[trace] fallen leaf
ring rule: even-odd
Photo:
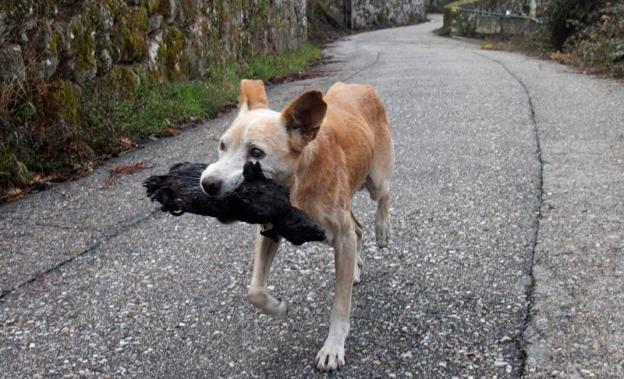
[[[4,193],[3,198],[8,202],[12,202],[18,200],[23,197],[24,193],[22,189],[18,188],[8,188]]]
[[[121,137],[120,139],[120,143],[125,146],[128,147],[132,148],[138,146],[137,144],[130,139],[126,137]]]
[[[179,131],[175,129],[171,128],[167,128],[159,133],[158,136],[161,137],[171,137],[175,136],[179,134]]]
[[[117,179],[122,176],[129,175],[139,172],[147,168],[142,161],[138,161],[131,164],[125,164],[119,165],[113,168],[110,173],[105,182],[105,186],[107,187],[111,186],[116,183]]]
[[[570,64],[574,62],[574,58],[572,54],[566,53],[564,53],[560,51],[555,51],[557,52],[552,53],[550,57],[553,60],[559,63],[564,64]]]
[[[33,176],[31,180],[31,184],[38,183],[44,180],[43,176],[41,174],[37,174]]]
[[[50,187],[50,179],[49,177],[45,177],[40,174],[36,174],[36,175],[32,177],[32,178],[28,184],[28,190],[44,190]]]

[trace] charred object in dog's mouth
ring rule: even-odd
[[[149,177],[144,183],[149,198],[162,204],[161,210],[177,216],[187,213],[215,217],[222,222],[241,221],[252,224],[271,224],[273,228],[260,232],[265,236],[274,240],[281,236],[296,245],[312,241],[322,241],[326,239],[323,230],[317,225],[301,210],[290,205],[289,189],[264,176],[259,162],[247,162],[243,169],[244,181],[233,191],[223,196],[210,196],[200,188],[200,176],[208,165],[204,164],[184,162],[172,166],[168,174]]]

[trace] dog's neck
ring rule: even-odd
[[[300,155],[295,171],[290,180],[289,185],[289,190],[291,191],[291,195],[301,188],[304,183],[304,181],[310,170],[312,165],[316,160],[317,151],[317,147],[315,141],[312,141],[309,145],[304,148]]]
[[[294,174],[291,178],[289,185],[290,194],[290,198],[293,205],[307,211],[306,206],[314,203],[313,197],[323,192],[318,190],[328,185],[327,181],[333,180],[326,175],[332,176],[324,167],[320,167],[326,160],[320,159],[319,154],[321,154],[317,140],[314,140],[304,148],[299,159],[297,167]]]

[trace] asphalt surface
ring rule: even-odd
[[[620,377],[624,376],[624,85],[580,74],[567,67],[514,54],[481,50],[474,43],[438,37],[430,33],[441,21],[436,15],[431,23],[359,34],[333,44],[324,51],[336,61],[325,68],[326,76],[269,87],[270,104],[278,110],[306,88],[326,89],[335,81],[372,83],[386,104],[396,148],[396,170],[392,184],[392,235],[389,249],[376,249],[372,227],[374,204],[362,193],[355,198],[355,212],[365,224],[363,281],[354,291],[351,333],[347,341],[347,365],[335,377]],[[250,278],[253,226],[245,225],[222,226],[210,219],[187,215],[177,218],[160,213],[145,197],[141,181],[179,161],[209,162],[215,160],[218,138],[235,114],[230,113],[172,138],[153,142],[98,169],[93,175],[0,207],[0,377],[121,376],[152,377],[315,377],[314,357],[326,337],[333,284],[333,259],[330,249],[320,244],[282,245],[273,267],[270,283],[273,294],[289,301],[289,319],[280,323],[258,313],[243,297]],[[112,186],[104,186],[110,169],[116,165],[141,161],[152,168],[120,179]]]

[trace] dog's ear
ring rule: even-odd
[[[263,82],[260,80],[253,80],[243,79],[241,82],[239,107],[240,111],[245,111],[260,108],[268,108],[268,101],[266,91]]]
[[[317,90],[312,90],[304,93],[288,105],[282,112],[282,116],[289,134],[291,148],[296,151],[300,151],[310,142],[315,138],[320,128],[322,122],[325,116],[327,106],[323,99],[322,93]]]

